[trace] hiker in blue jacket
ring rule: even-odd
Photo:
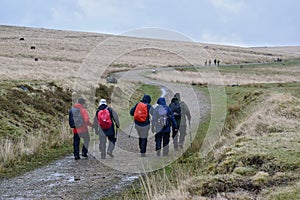
[[[155,148],[157,156],[161,156],[161,146],[163,142],[163,156],[167,156],[169,152],[169,143],[170,139],[171,125],[175,132],[177,132],[178,127],[172,111],[171,110],[166,104],[166,101],[164,97],[160,97],[157,101],[158,106],[155,109],[152,120],[152,124],[151,131],[156,133],[155,136],[155,140],[156,144]]]
[[[135,128],[137,132],[139,139],[139,147],[140,149],[141,157],[145,157],[146,155],[146,151],[150,126],[150,115],[153,115],[153,109],[151,105],[150,106],[151,101],[151,97],[147,94],[145,94],[140,102],[137,103],[130,111],[130,115],[134,116],[134,120]]]

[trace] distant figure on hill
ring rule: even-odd
[[[217,66],[219,66],[220,62],[220,60],[217,60]]]
[[[210,67],[212,62],[210,58],[209,60],[209,65]]]
[[[215,58],[214,60],[214,64],[216,65],[217,64],[217,60]]]

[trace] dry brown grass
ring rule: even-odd
[[[260,104],[253,108],[247,117],[230,133],[223,136],[220,140],[221,145],[214,150],[215,160],[211,167],[206,166],[203,170],[199,169],[201,175],[188,177],[185,171],[177,171],[178,177],[181,177],[178,182],[169,185],[169,189],[164,192],[152,188],[152,192],[148,192],[148,199],[205,199],[209,200],[228,199],[264,199],[287,198],[294,199],[299,197],[299,190],[295,188],[299,185],[299,167],[300,161],[298,156],[300,147],[299,133],[300,127],[299,117],[300,111],[300,99],[288,94],[273,93],[264,97]],[[143,184],[146,190],[151,190],[149,186],[158,188],[167,183],[147,179],[148,182]]]
[[[57,134],[47,134],[47,130],[41,130],[36,133],[29,133],[21,137],[16,139],[2,138],[0,140],[2,145],[0,147],[0,173],[5,173],[7,169],[12,167],[26,156],[31,156],[36,155],[42,152],[46,149],[51,148],[57,148],[61,146],[66,143],[68,143],[71,141],[72,135],[69,130],[68,124],[65,120],[58,129]]]
[[[286,67],[282,68],[270,67],[266,68],[262,67],[257,68],[250,73],[246,70],[240,70],[237,68],[235,73],[226,72],[222,72],[222,69],[220,69],[220,73],[218,72],[213,73],[208,71],[206,68],[204,72],[200,69],[197,71],[193,71],[171,70],[158,72],[155,74],[148,74],[148,78],[149,77],[153,79],[175,82],[179,82],[196,85],[210,84],[215,85],[220,85],[218,84],[227,85],[231,85],[236,84],[241,85],[248,84],[271,83],[276,83],[295,82],[299,81],[300,66],[294,66],[292,67]]]
[[[9,79],[12,80],[48,80],[59,81],[63,86],[69,88],[74,85],[74,81],[82,79],[78,79],[79,75],[84,81],[89,81],[90,85],[94,85],[105,80],[100,77],[117,70],[124,70],[132,68],[147,67],[174,66],[184,66],[193,64],[199,66],[204,65],[205,60],[217,58],[221,60],[221,64],[232,63],[257,62],[270,62],[280,57],[285,60],[299,56],[297,51],[298,47],[272,48],[243,48],[239,47],[185,42],[167,41],[125,37],[115,37],[108,35],[92,33],[64,31],[20,27],[0,26],[0,52],[1,80]],[[230,77],[228,82],[239,80],[249,80],[253,82],[258,82],[260,80],[244,77]],[[98,68],[105,68],[110,66],[104,73],[96,74],[93,72]],[[192,74],[183,74],[186,83],[193,81],[187,76],[197,76]],[[88,69],[80,71],[81,66],[88,63]],[[91,75],[83,77],[83,73]],[[22,36],[25,40],[23,41],[19,40]],[[34,51],[29,47],[35,46]],[[38,57],[38,61],[33,60]]]
[[[202,66],[206,59],[220,59],[222,64],[258,62],[262,63],[272,61],[280,57],[285,60],[299,57],[299,47],[265,48],[246,48],[185,42],[168,41],[123,37],[112,37],[100,34],[17,27],[0,26],[0,80],[34,80],[53,81],[61,83],[64,88],[71,88],[76,80],[88,82],[89,87],[105,80],[101,76],[114,71],[134,68],[176,66],[184,66],[192,64]],[[274,144],[285,153],[295,152],[299,147],[299,99],[286,95],[272,94],[253,112],[232,132],[222,138],[220,148],[215,151],[215,158],[218,165],[211,166],[210,171],[232,173],[236,167],[245,167],[233,165],[240,156],[251,156],[259,154],[259,159],[269,154],[281,158],[284,154],[276,154],[281,151],[267,151]],[[230,198],[237,198],[253,199],[253,194],[246,191],[239,191],[219,193],[217,188],[213,185],[217,179],[212,175],[205,180],[188,173],[186,169],[176,172],[176,183],[168,181],[158,182],[165,177],[153,177],[141,180],[147,192],[145,197],[149,199],[213,199],[208,197],[203,197],[195,192],[193,195],[189,189],[193,186],[199,187],[202,183],[210,184],[216,199]],[[16,157],[36,153],[44,146],[45,142],[54,148],[61,141],[69,140],[70,135],[67,126],[63,124],[58,136],[45,136],[41,130],[33,137],[29,134],[15,141],[5,139],[1,141],[0,154],[0,159],[5,161],[0,171],[5,170]],[[299,65],[293,68],[283,69],[276,68],[278,74],[269,76],[266,71],[274,69],[264,69],[256,74],[234,73],[227,72],[221,74],[224,85],[254,83],[298,81]],[[216,84],[220,81],[209,72],[200,73],[181,71],[169,71],[150,75],[154,78],[172,81],[199,84]],[[78,73],[86,60],[91,62],[85,70],[86,76]],[[110,66],[103,74],[95,74],[95,69]],[[291,160],[287,160],[284,166],[289,171],[289,164],[296,168]],[[279,163],[275,163],[278,168],[272,169],[276,173],[280,168]],[[37,48],[34,50],[29,49],[33,44]],[[275,179],[275,175],[270,172],[271,179]],[[284,190],[292,190],[293,184]],[[101,43],[102,49],[94,48]],[[26,41],[20,41],[19,37],[24,37]],[[240,168],[236,172],[242,169],[247,174],[247,170]],[[283,178],[289,178],[287,173]],[[288,149],[281,147],[288,145]],[[229,178],[236,176],[230,174]],[[96,56],[92,59],[89,55]],[[274,186],[275,190],[280,186]],[[37,107],[42,105],[36,104]]]

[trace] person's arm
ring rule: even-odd
[[[183,104],[185,111],[185,115],[186,115],[189,122],[189,126],[190,124],[191,118],[191,114],[189,109],[186,103],[184,102],[181,103]]]
[[[151,105],[152,109],[152,112],[151,117],[152,115],[151,125],[151,129],[152,133],[154,133],[156,128],[156,119],[157,121],[156,117],[157,119],[156,113],[156,109],[154,109]],[[150,112],[151,114],[151,111]]]
[[[171,122],[172,127],[175,132],[177,132],[178,128],[178,126],[173,113],[169,107],[168,108],[168,116]]]
[[[89,115],[86,109],[82,109],[82,112],[81,113],[85,124],[88,126],[92,127],[93,124],[92,124],[90,120]]]
[[[112,117],[116,124],[117,128],[121,127],[120,126],[120,124],[118,116],[116,112],[111,108],[110,108],[112,115]]]
[[[133,116],[134,116],[134,114],[137,104],[130,110],[130,115]]]
[[[148,109],[151,116],[153,116],[154,112],[154,108],[149,104],[148,105]]]

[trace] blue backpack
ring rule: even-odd
[[[162,128],[166,125],[167,125],[168,116],[167,115],[167,109],[163,106],[159,105],[158,109],[157,110],[157,125],[161,128]]]
[[[69,124],[71,128],[78,128],[84,125],[84,121],[79,108],[76,108],[72,107],[69,111]]]

